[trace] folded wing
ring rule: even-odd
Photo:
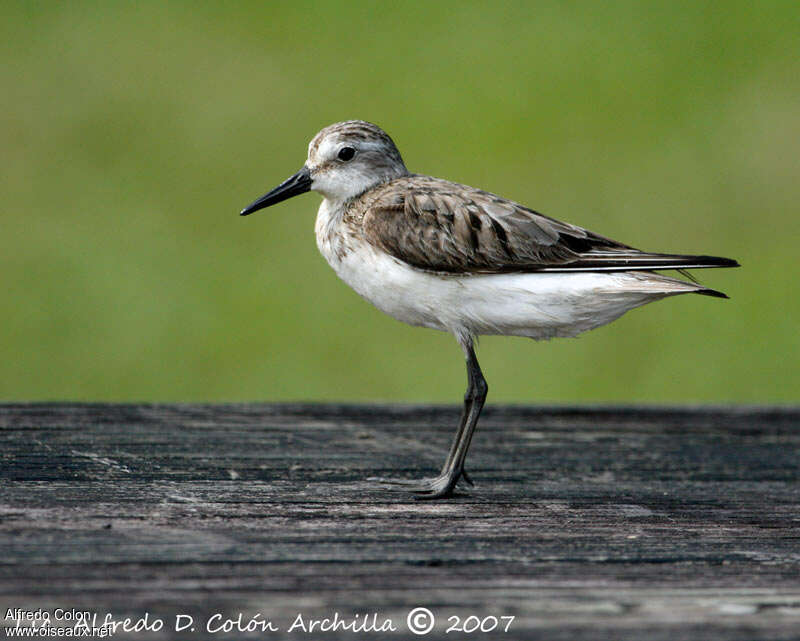
[[[438,179],[421,176],[410,176],[390,182],[371,193],[369,202],[365,202],[363,229],[368,242],[416,268],[434,271],[458,273],[495,273],[519,271],[617,271],[738,266],[735,260],[718,257],[647,253],[573,225],[550,218],[516,203],[484,191]]]

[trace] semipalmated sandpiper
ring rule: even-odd
[[[401,322],[451,332],[465,352],[468,381],[460,423],[439,477],[414,482],[398,481],[422,498],[449,497],[460,478],[472,484],[463,467],[488,388],[474,352],[475,337],[488,334],[522,336],[538,339],[572,337],[615,320],[630,309],[667,297],[688,292],[726,298],[720,291],[653,272],[657,270],[738,266],[737,262],[728,258],[643,252],[580,227],[549,218],[526,207],[480,189],[409,172],[391,138],[376,125],[356,120],[334,124],[320,131],[309,144],[307,161],[300,171],[241,211],[243,216],[313,189],[323,196],[315,226],[318,248],[337,274],[361,296]]]

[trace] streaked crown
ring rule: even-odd
[[[353,120],[333,124],[320,131],[309,143],[307,165],[312,181],[311,189],[322,193],[326,198],[336,201],[348,200],[378,185],[408,174],[399,151],[390,137],[379,126],[360,120]]]

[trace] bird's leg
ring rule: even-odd
[[[416,492],[419,499],[432,499],[450,496],[458,480],[462,478],[471,485],[473,484],[464,469],[464,463],[471,439],[487,394],[488,386],[483,376],[476,357],[471,337],[457,337],[465,353],[468,383],[464,398],[464,403],[458,428],[439,476],[420,480],[390,479],[375,477],[368,479],[387,485]]]
[[[425,499],[443,498],[450,495],[459,479],[462,475],[467,482],[471,483],[464,470],[464,464],[474,431],[488,392],[488,386],[477,361],[471,337],[460,341],[465,352],[468,378],[468,384],[465,396],[462,420],[440,476],[417,489],[418,498]]]
[[[483,375],[473,349],[470,345],[468,364],[468,368],[472,383],[472,390],[473,398],[470,410],[471,419],[468,423],[453,464],[455,467],[466,480],[471,483],[466,474],[464,467],[465,461],[478,420],[483,408],[488,392],[488,385]]]
[[[453,466],[460,441],[462,437],[473,401],[472,386],[472,380],[469,379],[467,391],[464,397],[464,404],[457,430],[444,464],[439,475],[435,477],[418,480],[400,479],[391,479],[380,477],[375,477],[368,480],[376,481],[399,488],[423,493],[432,490],[447,479],[449,471]],[[468,484],[473,485],[471,481],[462,467],[462,475]]]
[[[460,418],[459,425],[457,429],[449,451],[441,471],[440,476],[445,476],[454,463],[457,450],[465,429],[467,421],[473,402],[473,396],[472,391],[473,383],[471,378],[468,374],[468,386],[464,398],[464,402]]]
[[[430,490],[444,479],[455,458],[459,442],[463,433],[470,407],[472,402],[469,392],[465,394],[464,403],[459,424],[448,454],[439,476],[417,480],[405,479],[394,479],[379,477],[374,477],[367,480],[376,481],[384,484],[406,490],[422,492]],[[472,486],[472,482],[464,475],[466,480]]]

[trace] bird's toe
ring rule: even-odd
[[[397,479],[378,477],[372,477],[367,480],[377,483],[390,489],[397,489],[415,492],[415,491],[424,492],[430,490],[438,479]]]

